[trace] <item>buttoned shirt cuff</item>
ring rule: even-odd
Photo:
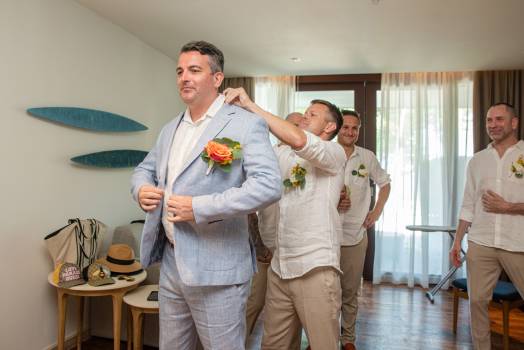
[[[464,221],[471,222],[473,221],[474,214],[471,210],[463,208],[462,207],[459,217],[459,219]]]

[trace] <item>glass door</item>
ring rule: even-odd
[[[297,77],[297,86],[295,98],[295,111],[303,113],[313,99],[323,99],[335,104],[341,109],[345,109],[356,110],[361,116],[362,122],[359,139],[357,144],[376,153],[376,125],[378,104],[380,104],[380,88],[381,74],[352,74],[350,75],[301,76]],[[372,228],[368,230],[368,246],[364,268],[364,272],[363,276],[365,280],[373,280],[373,264],[375,248],[375,230]],[[375,185],[371,182],[372,192],[372,206],[374,205],[375,199]]]

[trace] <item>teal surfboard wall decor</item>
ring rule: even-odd
[[[107,151],[104,151],[82,155],[71,158],[72,162],[87,166],[101,168],[119,168],[136,167],[144,159],[148,152],[137,150],[111,150]]]
[[[39,108],[31,108],[26,111],[31,115],[69,126],[95,131],[108,132],[130,132],[146,130],[149,129],[144,125],[126,117],[112,113],[98,110],[73,107],[43,107]]]

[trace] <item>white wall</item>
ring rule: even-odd
[[[1,0],[0,5],[0,193],[1,199],[0,222],[0,316],[0,349],[44,349],[57,343],[56,291],[47,283],[47,275],[53,269],[43,239],[46,234],[62,226],[72,217],[94,217],[113,227],[144,216],[131,199],[129,188],[131,169],[117,170],[91,170],[73,166],[69,160],[72,156],[103,150],[125,148],[149,150],[162,126],[182,108],[177,96],[175,78],[175,62],[116,26],[74,2],[66,0]],[[150,130],[137,133],[107,134],[84,131],[54,124],[29,116],[24,110],[38,106],[73,106],[99,109],[127,116],[148,126]],[[66,331],[67,337],[75,333],[74,318],[70,314]]]

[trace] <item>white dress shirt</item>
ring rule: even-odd
[[[524,157],[524,144],[522,140],[508,148],[501,159],[491,144],[485,149],[475,154],[468,164],[463,203],[459,219],[472,223],[468,233],[468,240],[484,246],[493,247],[516,252],[524,252],[524,215],[497,214],[484,211],[481,199],[482,195],[488,190],[495,192],[509,202],[524,203],[524,177],[517,177],[512,170],[512,163],[516,162],[520,157]]]
[[[194,122],[192,121],[189,108],[187,108],[181,121],[175,133],[169,156],[166,187],[164,195],[164,208],[162,217],[162,221],[168,240],[174,245],[174,224],[166,220],[168,216],[167,207],[167,202],[172,194],[173,184],[180,173],[185,162],[198,140],[209,124],[211,120],[224,104],[225,99],[224,95],[220,94],[219,95],[200,119]]]
[[[340,216],[337,210],[340,193],[343,186],[343,168],[346,158],[343,148],[337,143],[323,140],[306,131],[307,139],[306,145],[300,150],[296,151],[286,145],[277,148],[276,153],[279,163],[283,180],[290,177],[291,170],[297,163],[306,169],[305,188],[283,189],[282,197],[279,203],[280,210],[275,243],[276,247],[271,264],[273,271],[284,280],[299,277],[316,267],[330,266],[340,271],[340,245],[341,227]]]
[[[341,214],[342,219],[343,235],[341,245],[346,246],[356,245],[363,239],[366,229],[362,226],[370,209],[371,199],[371,189],[369,179],[373,180],[380,188],[391,182],[389,174],[381,167],[374,153],[364,148],[355,145],[353,153],[347,159],[344,172],[344,183],[350,191],[351,208],[346,212]],[[364,176],[353,175],[354,171],[360,172]],[[363,165],[365,169],[358,169]]]

